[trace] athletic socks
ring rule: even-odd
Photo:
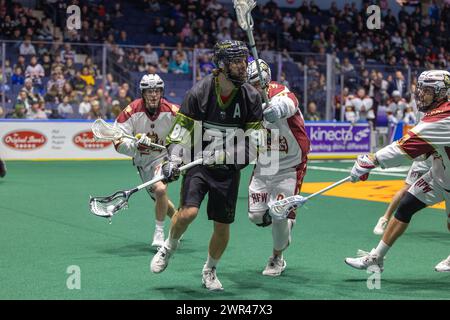
[[[208,257],[203,269],[205,270],[206,269],[211,269],[217,265],[219,261],[219,259],[217,259],[217,260],[213,258],[208,254]]]
[[[390,246],[389,246],[381,240],[378,245],[373,252],[375,254],[379,257],[382,258],[385,256],[390,248]]]
[[[160,221],[156,220],[155,219],[156,231],[162,231],[163,233],[164,229],[164,221]]]

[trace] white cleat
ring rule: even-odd
[[[388,222],[388,219],[384,218],[385,217],[380,217],[373,231],[374,234],[377,235],[383,235],[384,231],[386,230]]]
[[[216,268],[214,267],[210,269],[203,269],[202,274],[202,283],[205,288],[211,291],[222,291],[223,289],[222,285],[218,278],[217,277],[216,272]]]
[[[151,262],[150,266],[151,272],[156,273],[160,273],[164,271],[168,265],[170,257],[171,257],[172,253],[167,247],[163,245],[159,248],[157,253],[154,256]]]
[[[384,265],[384,258],[381,258],[377,255],[373,253],[374,249],[370,252],[366,252],[358,249],[358,258],[346,258],[345,261],[346,264],[354,268],[362,270],[368,270],[374,273],[379,273],[383,272],[384,268],[383,263]]]
[[[449,256],[438,264],[436,265],[435,270],[435,271],[440,272],[450,272],[450,256]]]
[[[277,257],[271,256],[265,268],[262,273],[263,275],[275,277],[280,276],[283,271],[284,271],[287,265],[285,260],[282,258],[284,257],[276,256]]]
[[[165,241],[164,236],[164,231],[160,230],[155,230],[153,237],[153,241],[151,245],[151,246],[155,248],[159,248],[163,246]]]

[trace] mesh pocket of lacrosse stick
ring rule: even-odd
[[[124,191],[119,191],[108,197],[90,197],[90,210],[93,214],[101,217],[108,218],[112,217],[115,213],[124,208],[128,208],[128,201],[129,195]]]
[[[291,211],[297,209],[298,207],[303,205],[307,200],[308,199],[304,197],[299,195],[295,195],[295,196],[288,197],[284,199],[279,200],[273,203],[270,207],[269,214],[275,219],[284,219],[288,217]]]
[[[101,119],[97,119],[92,125],[91,129],[94,134],[95,138],[98,140],[115,140],[119,139],[123,136],[123,132],[120,129],[110,125],[103,120]]]

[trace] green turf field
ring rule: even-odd
[[[115,218],[110,226],[106,220],[93,216],[88,209],[89,195],[107,195],[120,189],[133,187],[141,182],[129,161],[69,161],[65,162],[7,162],[8,175],[0,181],[0,210],[1,220],[0,243],[0,299],[267,299],[450,299],[450,274],[441,274],[434,271],[434,266],[450,253],[450,238],[443,210],[425,209],[414,217],[410,228],[389,253],[385,265],[385,271],[381,276],[381,289],[367,289],[368,273],[352,269],[344,264],[344,258],[355,255],[357,248],[369,250],[378,243],[378,237],[372,234],[372,228],[387,205],[383,203],[324,196],[312,200],[299,213],[293,236],[293,242],[285,254],[288,265],[284,274],[278,278],[263,277],[261,272],[271,252],[271,230],[255,227],[247,218],[247,190],[250,167],[245,171],[242,177],[236,220],[232,227],[230,243],[218,267],[218,275],[225,289],[222,293],[211,293],[201,287],[201,270],[207,254],[207,247],[212,228],[203,206],[200,213],[185,235],[184,240],[165,273],[154,275],[149,270],[149,263],[155,251],[149,247],[154,227],[153,203],[144,191],[132,196],[130,207]],[[333,182],[346,177],[346,172],[308,170],[305,182]],[[70,265],[79,266],[81,271],[81,290],[69,290],[65,284],[69,275],[65,272]],[[310,162],[315,166],[349,168],[352,163]],[[177,203],[179,186],[178,182],[170,185],[170,197]],[[398,177],[372,176],[372,179],[402,179]]]

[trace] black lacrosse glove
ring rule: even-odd
[[[181,160],[177,157],[172,156],[170,159],[167,159],[163,162],[162,167],[162,173],[164,177],[164,182],[167,182],[166,183],[178,180],[179,176],[180,176],[180,172],[179,168],[181,164]]]

